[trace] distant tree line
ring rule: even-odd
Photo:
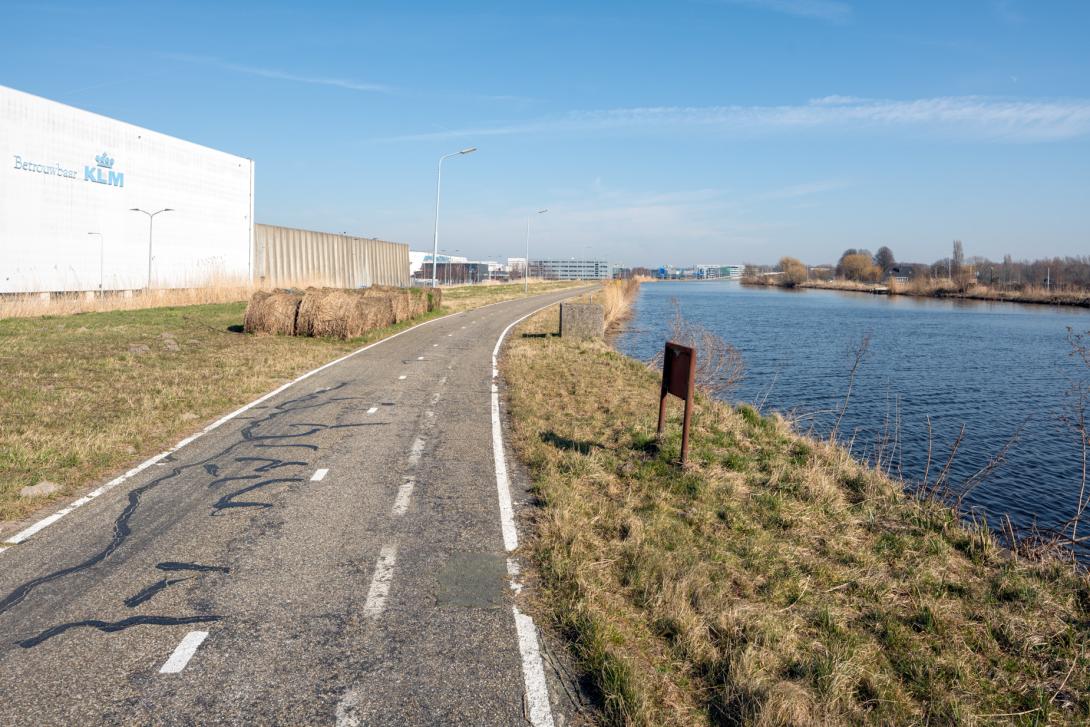
[[[898,262],[892,250],[884,245],[873,253],[867,249],[848,248],[834,265],[808,266],[797,258],[783,257],[776,266],[746,264],[744,276],[752,278],[772,274],[779,276],[781,283],[790,287],[812,279],[818,280],[835,278],[866,283],[876,283],[893,278],[901,280],[950,280],[961,286],[980,284],[995,288],[1016,290],[1029,287],[1072,288],[1090,289],[1090,256],[1074,256],[1015,261],[1007,254],[1000,263],[978,256],[966,257],[963,244],[959,239],[952,244],[951,255],[931,263]]]

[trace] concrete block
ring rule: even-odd
[[[601,305],[590,303],[561,303],[560,312],[560,333],[562,338],[598,338],[603,337],[605,332],[604,309]]]

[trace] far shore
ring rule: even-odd
[[[775,277],[755,278],[751,277],[740,280],[743,285],[800,289],[823,289],[867,293],[881,295],[899,295],[923,297],[1070,306],[1090,308],[1090,291],[1079,289],[1067,289],[1049,290],[1039,287],[1030,287],[1021,289],[1001,290],[982,285],[973,285],[962,288],[947,280],[922,281],[918,283],[866,283],[841,279],[827,280],[810,280],[794,283]]]

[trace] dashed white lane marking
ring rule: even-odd
[[[384,609],[393,575],[393,568],[395,564],[397,547],[393,544],[388,544],[381,549],[364,608],[365,616],[374,618],[380,615]]]
[[[183,638],[167,661],[161,666],[159,673],[178,673],[182,671],[195,653],[197,649],[210,633],[206,631],[191,631]]]
[[[433,347],[437,347],[440,345],[437,343],[433,343],[432,345]]]
[[[179,441],[172,447],[143,462],[56,512],[33,524],[4,541],[8,546],[21,543],[80,507],[90,502],[178,451],[204,435],[218,428],[227,422],[320,372],[337,365],[361,353],[418,328],[444,319],[446,316],[426,321],[362,347],[328,363],[307,372],[211,423],[198,432]],[[488,305],[500,305],[502,301]]]
[[[405,375],[401,375],[397,378],[400,380],[404,380],[408,377]]]
[[[536,628],[531,617],[521,613],[516,606],[512,606],[522,663],[524,682],[530,722],[533,727],[553,727],[554,725]],[[501,333],[492,352],[491,411],[494,462],[504,544],[509,553],[518,547],[517,529],[515,525],[500,417],[498,379],[498,355],[504,339],[511,329],[523,320],[548,307],[548,305],[529,313],[508,325]],[[522,587],[517,581],[518,566],[510,557],[507,562],[513,589],[517,591]]]
[[[519,582],[520,572],[521,574],[520,568],[516,560],[512,558],[507,558],[507,571],[510,583],[509,584],[510,589],[517,593],[521,593],[522,587],[520,580]]]
[[[425,444],[425,440],[421,437],[418,436],[414,441],[411,446],[408,458],[409,465],[414,467],[420,462]]]
[[[370,414],[374,414],[376,411],[377,413],[378,407],[376,406],[368,409],[366,413],[370,415]]]
[[[329,468],[320,468],[315,471],[310,480],[315,482],[322,481],[329,471]]]
[[[415,483],[414,478],[410,477],[406,477],[399,489],[391,513],[397,516],[403,515],[407,511]]]
[[[551,713],[551,708],[536,628],[531,617],[521,613],[517,607],[512,606],[521,656],[530,722],[533,727],[553,727],[554,723]]]
[[[416,358],[418,361],[422,361],[424,360],[424,356],[420,356]]]
[[[335,723],[336,727],[359,727],[360,723],[359,717],[356,709],[359,702],[360,694],[358,690],[353,688],[346,692],[337,705],[335,715]]]

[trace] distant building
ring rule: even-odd
[[[570,260],[533,260],[529,262],[530,276],[550,280],[605,280],[611,278],[611,269],[608,262],[599,260]]]
[[[509,273],[517,277],[522,277],[525,275],[526,267],[526,257],[508,257],[506,266],[508,273]]]

